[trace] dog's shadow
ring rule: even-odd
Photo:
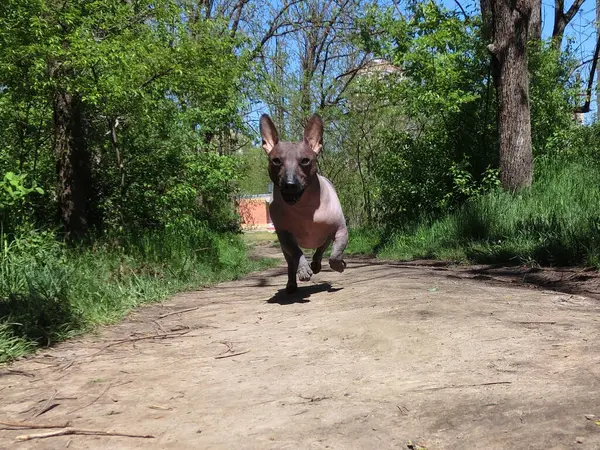
[[[344,288],[334,288],[330,283],[326,282],[325,283],[315,284],[304,287],[300,287],[295,293],[289,294],[286,292],[285,288],[281,289],[266,302],[272,304],[274,303],[282,305],[288,305],[296,303],[306,303],[310,302],[309,298],[312,294],[316,294],[322,292],[336,292],[341,290]]]

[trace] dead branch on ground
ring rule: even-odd
[[[158,319],[162,319],[169,316],[173,315],[180,314],[187,312],[193,311],[198,309],[201,307],[192,307],[194,308],[189,308],[181,310],[175,311],[168,313],[162,315],[158,317]]]
[[[14,429],[42,429],[61,428],[65,428],[69,426],[69,422],[58,424],[40,424],[25,422],[0,421],[0,425],[13,428]]]
[[[137,438],[149,439],[155,437],[152,435],[140,435],[124,433],[104,431],[100,430],[91,430],[72,428],[66,428],[64,429],[45,433],[25,435],[20,435],[16,437],[16,440],[22,441],[26,441],[30,440],[69,435],[83,435],[106,436],[113,436]]]
[[[222,355],[220,356],[216,356],[215,359],[223,359],[241,355],[248,353],[251,350],[246,350],[248,351],[239,352],[231,354]]]

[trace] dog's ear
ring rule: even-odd
[[[262,146],[267,154],[271,152],[275,146],[279,141],[278,133],[276,128],[274,124],[270,118],[267,114],[263,114],[260,119],[260,131],[262,139]]]
[[[322,120],[320,116],[314,113],[309,119],[305,129],[304,135],[304,139],[315,153],[317,154],[321,151],[322,147],[323,129],[323,124]]]

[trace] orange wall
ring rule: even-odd
[[[266,225],[269,223],[268,204],[264,199],[238,199],[238,211],[242,219],[242,223],[249,226]]]

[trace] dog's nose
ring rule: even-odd
[[[296,190],[298,186],[297,183],[296,183],[292,181],[287,181],[284,185],[284,189],[287,190]]]

